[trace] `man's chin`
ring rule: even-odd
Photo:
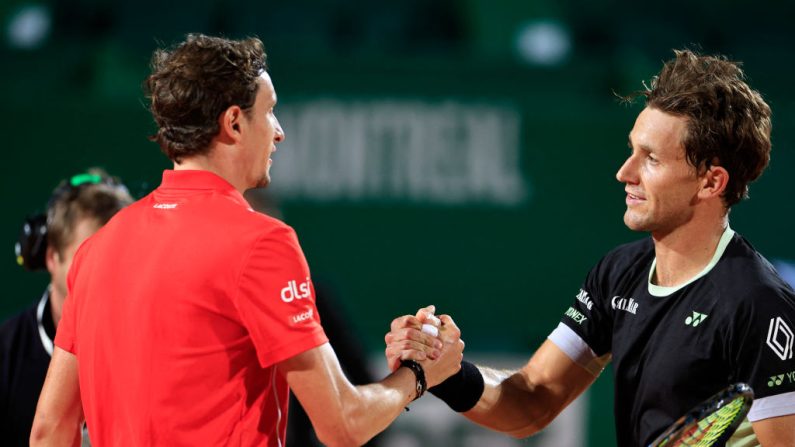
[[[643,222],[639,222],[637,219],[633,219],[633,218],[628,211],[624,216],[624,223],[627,228],[633,231],[641,232],[648,231],[647,227]]]
[[[268,186],[270,184],[271,180],[269,175],[267,175],[261,179],[260,180],[256,187],[257,188],[264,188]]]

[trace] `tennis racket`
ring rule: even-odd
[[[749,385],[742,383],[736,383],[721,391],[692,410],[677,420],[664,432],[651,443],[648,447],[667,447],[690,446],[707,447],[715,445],[723,445],[731,436],[743,420],[750,409],[753,399],[753,391]]]

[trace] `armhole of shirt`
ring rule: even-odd
[[[547,337],[552,342],[568,356],[572,360],[594,376],[598,376],[609,362],[612,354],[608,353],[602,356],[598,356],[582,338],[569,327],[563,323],[559,323],[555,330]]]

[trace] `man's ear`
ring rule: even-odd
[[[57,266],[60,262],[60,256],[57,251],[52,246],[48,246],[46,250],[45,257],[45,263],[48,271],[52,274]]]
[[[706,199],[714,197],[721,197],[727,186],[729,179],[729,172],[722,166],[713,165],[707,169],[702,178],[702,186],[698,196],[702,199]]]
[[[218,138],[222,142],[230,144],[238,141],[241,137],[242,122],[244,115],[243,111],[238,105],[233,105],[226,109],[218,118],[219,130]]]

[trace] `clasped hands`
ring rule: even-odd
[[[463,357],[464,343],[461,339],[461,332],[449,315],[435,316],[435,306],[430,306],[419,309],[415,315],[404,315],[393,320],[389,331],[385,337],[386,348],[385,353],[389,370],[394,371],[400,367],[401,360],[413,360],[419,363],[424,369],[428,388],[437,385],[460,370]],[[438,335],[434,336],[427,330],[423,332],[423,324],[430,325],[438,329]]]

